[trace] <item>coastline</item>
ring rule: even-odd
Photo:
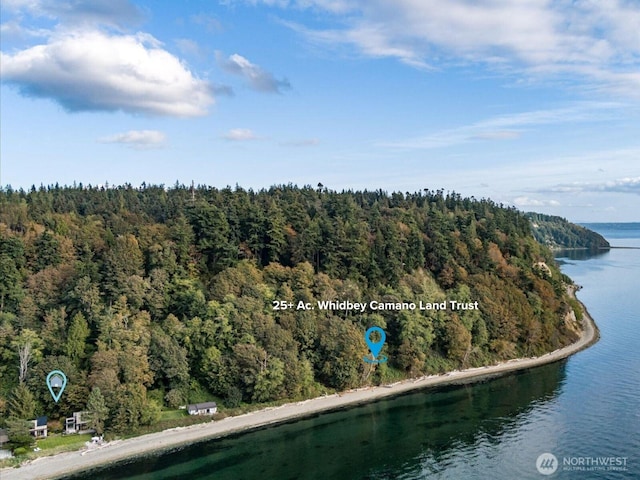
[[[152,454],[190,444],[286,422],[292,421],[312,415],[370,402],[426,388],[477,382],[484,379],[560,361],[596,343],[600,337],[598,328],[584,305],[578,300],[583,310],[583,329],[580,338],[570,345],[538,357],[514,359],[494,365],[449,372],[445,374],[427,376],[406,380],[389,385],[362,388],[307,400],[264,409],[214,422],[176,428],[123,440],[116,440],[94,450],[68,452],[46,457],[40,457],[17,468],[4,468],[0,470],[0,479],[5,480],[28,480],[51,479],[132,458]],[[568,289],[571,297],[577,300],[574,286]]]

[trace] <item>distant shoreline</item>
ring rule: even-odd
[[[399,395],[409,392],[434,387],[472,383],[491,377],[500,376],[516,371],[544,365],[562,360],[596,343],[600,337],[598,328],[584,305],[578,300],[583,310],[583,330],[579,339],[572,344],[539,357],[512,359],[496,365],[473,368],[401,381],[390,385],[368,387],[264,409],[214,422],[176,428],[123,440],[115,440],[96,450],[67,452],[47,457],[41,457],[29,462],[18,468],[5,468],[0,471],[1,480],[29,480],[52,479],[133,458],[153,454],[191,444],[225,436],[230,434],[245,432],[268,426],[292,421],[320,413],[324,413]],[[574,286],[568,289],[571,297],[577,300]]]
[[[573,251],[593,251],[608,250],[614,248],[637,248],[635,247],[624,247],[606,246],[602,246],[594,248],[590,247],[570,247],[554,246],[549,248],[552,252]]]
[[[552,252],[573,251],[604,251],[614,249],[640,249],[640,247],[632,246],[619,246],[611,245],[605,247],[603,246],[595,248],[585,247],[549,247]]]

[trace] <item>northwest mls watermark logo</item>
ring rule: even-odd
[[[554,454],[546,452],[539,455],[536,461],[536,467],[539,473],[546,476],[552,475],[559,469],[563,471],[598,472],[610,472],[615,471],[624,472],[628,471],[627,464],[627,457],[605,456],[600,457],[580,456],[568,456],[562,457],[561,462]]]
[[[551,475],[556,472],[559,465],[557,457],[551,453],[544,453],[539,455],[536,461],[536,467],[539,473],[543,475]]]

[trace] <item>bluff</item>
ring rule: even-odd
[[[87,408],[87,397],[104,397],[106,429],[124,432],[155,420],[161,407],[214,399],[222,409],[248,403],[314,396],[329,391],[484,364],[515,357],[539,355],[566,345],[577,338],[576,325],[567,323],[573,308],[566,294],[567,277],[561,274],[549,249],[535,240],[530,219],[513,208],[441,191],[407,193],[376,191],[334,191],[321,187],[282,185],[263,190],[155,185],[104,187],[58,185],[27,190],[0,189],[0,415],[30,417],[37,411],[54,418]],[[300,310],[287,305],[316,304],[320,301],[396,304],[453,302],[478,308],[451,310]],[[390,361],[376,366],[362,361],[368,350],[363,333],[373,325],[384,329],[387,340],[382,352]],[[55,404],[42,379],[55,368],[66,372],[69,382],[63,398]]]
[[[592,250],[608,249],[610,246],[609,242],[599,234],[585,227],[572,223],[561,217],[546,215],[538,213],[529,212],[525,214],[531,221],[533,234],[539,242],[553,249],[574,248]]]

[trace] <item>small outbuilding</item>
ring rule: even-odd
[[[206,403],[192,404],[187,405],[187,411],[189,415],[214,415],[217,411],[217,406],[216,402],[204,402]]]

